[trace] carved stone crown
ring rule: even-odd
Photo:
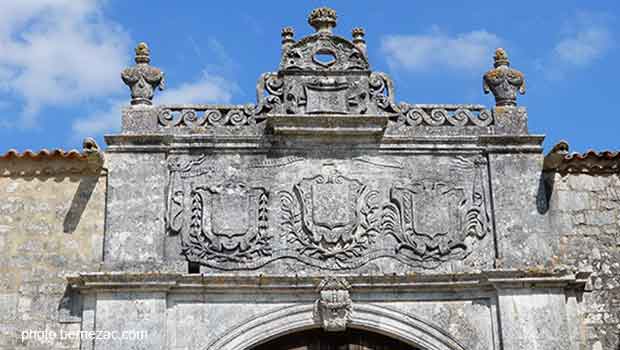
[[[308,22],[311,26],[315,28],[317,32],[331,33],[331,29],[337,25],[337,18],[336,11],[330,8],[322,7],[313,10],[310,14],[308,18]]]
[[[257,91],[261,111],[273,115],[359,115],[394,116],[398,108],[393,102],[391,81],[385,74],[371,72],[367,56],[363,28],[353,28],[351,40],[334,34],[332,30],[336,25],[336,11],[328,8],[319,8],[312,11],[307,21],[317,31],[295,42],[293,28],[285,27],[282,31],[282,55],[278,73],[266,73],[259,81]]]
[[[135,49],[135,62],[138,63],[150,63],[150,51],[147,44],[143,42],[140,42]]]

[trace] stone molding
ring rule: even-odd
[[[176,291],[204,293],[205,291],[227,293],[234,291],[255,291],[279,293],[290,291],[298,293],[316,293],[316,286],[323,280],[323,276],[306,276],[262,275],[248,276],[168,273],[146,272],[94,272],[67,276],[68,285],[83,293],[126,290],[153,291]],[[476,273],[449,273],[393,275],[337,275],[349,283],[352,291],[379,291],[399,289],[410,291],[461,291],[465,290],[486,291],[509,288],[555,288],[584,289],[590,275],[586,272],[579,272],[516,270],[490,270]]]
[[[356,303],[349,323],[350,327],[368,330],[389,335],[405,342],[415,347],[428,350],[466,350],[463,346],[449,334],[439,327],[427,321],[391,308],[367,303]],[[275,338],[298,331],[319,326],[313,315],[314,306],[310,304],[305,304],[281,308],[277,310],[268,312],[241,323],[223,332],[224,335],[205,346],[200,350],[231,350],[250,349],[255,346]]]
[[[266,127],[270,123],[268,119],[283,119],[283,117],[307,119],[311,126],[315,119],[325,114],[307,115],[301,114],[271,113],[257,114],[257,106],[250,105],[202,104],[174,104],[170,105],[135,105],[122,108],[122,134],[172,134],[176,135],[199,134],[218,136],[255,136],[268,137],[269,133]],[[346,115],[333,114],[334,118],[338,116],[346,123],[346,118],[353,117],[372,120],[377,119],[373,125],[379,123],[386,135],[434,135],[438,134],[453,135],[501,135],[506,134],[527,135],[527,111],[525,107],[506,106],[489,109],[482,105],[460,104],[412,104],[404,102],[394,106],[394,112],[385,115],[368,113],[362,114],[350,113]],[[336,124],[330,126],[336,128],[341,126]]]

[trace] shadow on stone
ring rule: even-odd
[[[541,172],[539,180],[537,195],[536,202],[537,200],[537,210],[539,214],[546,214],[549,209],[549,204],[553,190],[554,184],[554,173],[549,173]]]
[[[69,285],[67,285],[63,295],[59,302],[58,309],[58,315],[60,323],[79,323],[81,320],[81,300],[79,292],[77,291]]]
[[[63,222],[63,233],[73,233],[79,223],[86,206],[88,203],[97,184],[98,180],[98,176],[87,176],[82,178],[74,195],[72,201],[71,206],[66,215]]]

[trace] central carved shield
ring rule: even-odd
[[[358,181],[346,178],[338,174],[327,176],[321,175],[301,181],[295,188],[303,208],[302,213],[304,227],[314,242],[334,243],[351,241],[359,223],[357,206],[360,196],[365,186]]]
[[[348,204],[352,200],[349,189],[341,185],[335,184],[322,184],[318,185],[314,184],[312,188],[313,218],[316,224],[332,229],[352,223],[355,220],[354,215],[356,213],[350,211]]]

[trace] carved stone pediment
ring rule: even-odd
[[[386,73],[372,71],[369,63],[364,30],[360,28],[352,28],[350,39],[334,34],[333,30],[337,24],[337,17],[334,10],[327,8],[318,8],[309,15],[308,22],[316,31],[296,40],[293,28],[284,27],[281,34],[281,57],[277,71],[261,74],[256,85],[256,103],[241,105],[164,105],[158,107],[156,126],[148,126],[165,133],[184,133],[235,136],[263,136],[273,134],[280,136],[314,136],[322,133],[331,136],[336,133],[351,137],[348,142],[362,135],[360,142],[376,141],[385,136],[410,136],[419,134],[456,133],[494,134],[505,131],[498,124],[495,112],[478,105],[456,104],[426,104],[396,103],[393,82]],[[516,90],[524,88],[522,74],[504,64],[504,60],[500,60],[497,68],[485,75],[484,91],[495,93],[499,106],[511,106],[516,104]],[[139,114],[127,113],[126,127],[132,128],[143,123]],[[347,118],[356,118],[359,123],[351,126]],[[150,103],[151,93],[143,103]],[[282,118],[287,117],[304,118],[299,120]]]
[[[317,33],[304,38],[289,47],[283,53],[280,65],[280,70],[321,71],[328,71],[366,70],[370,68],[366,56],[360,49],[347,39],[335,35],[322,33]]]

